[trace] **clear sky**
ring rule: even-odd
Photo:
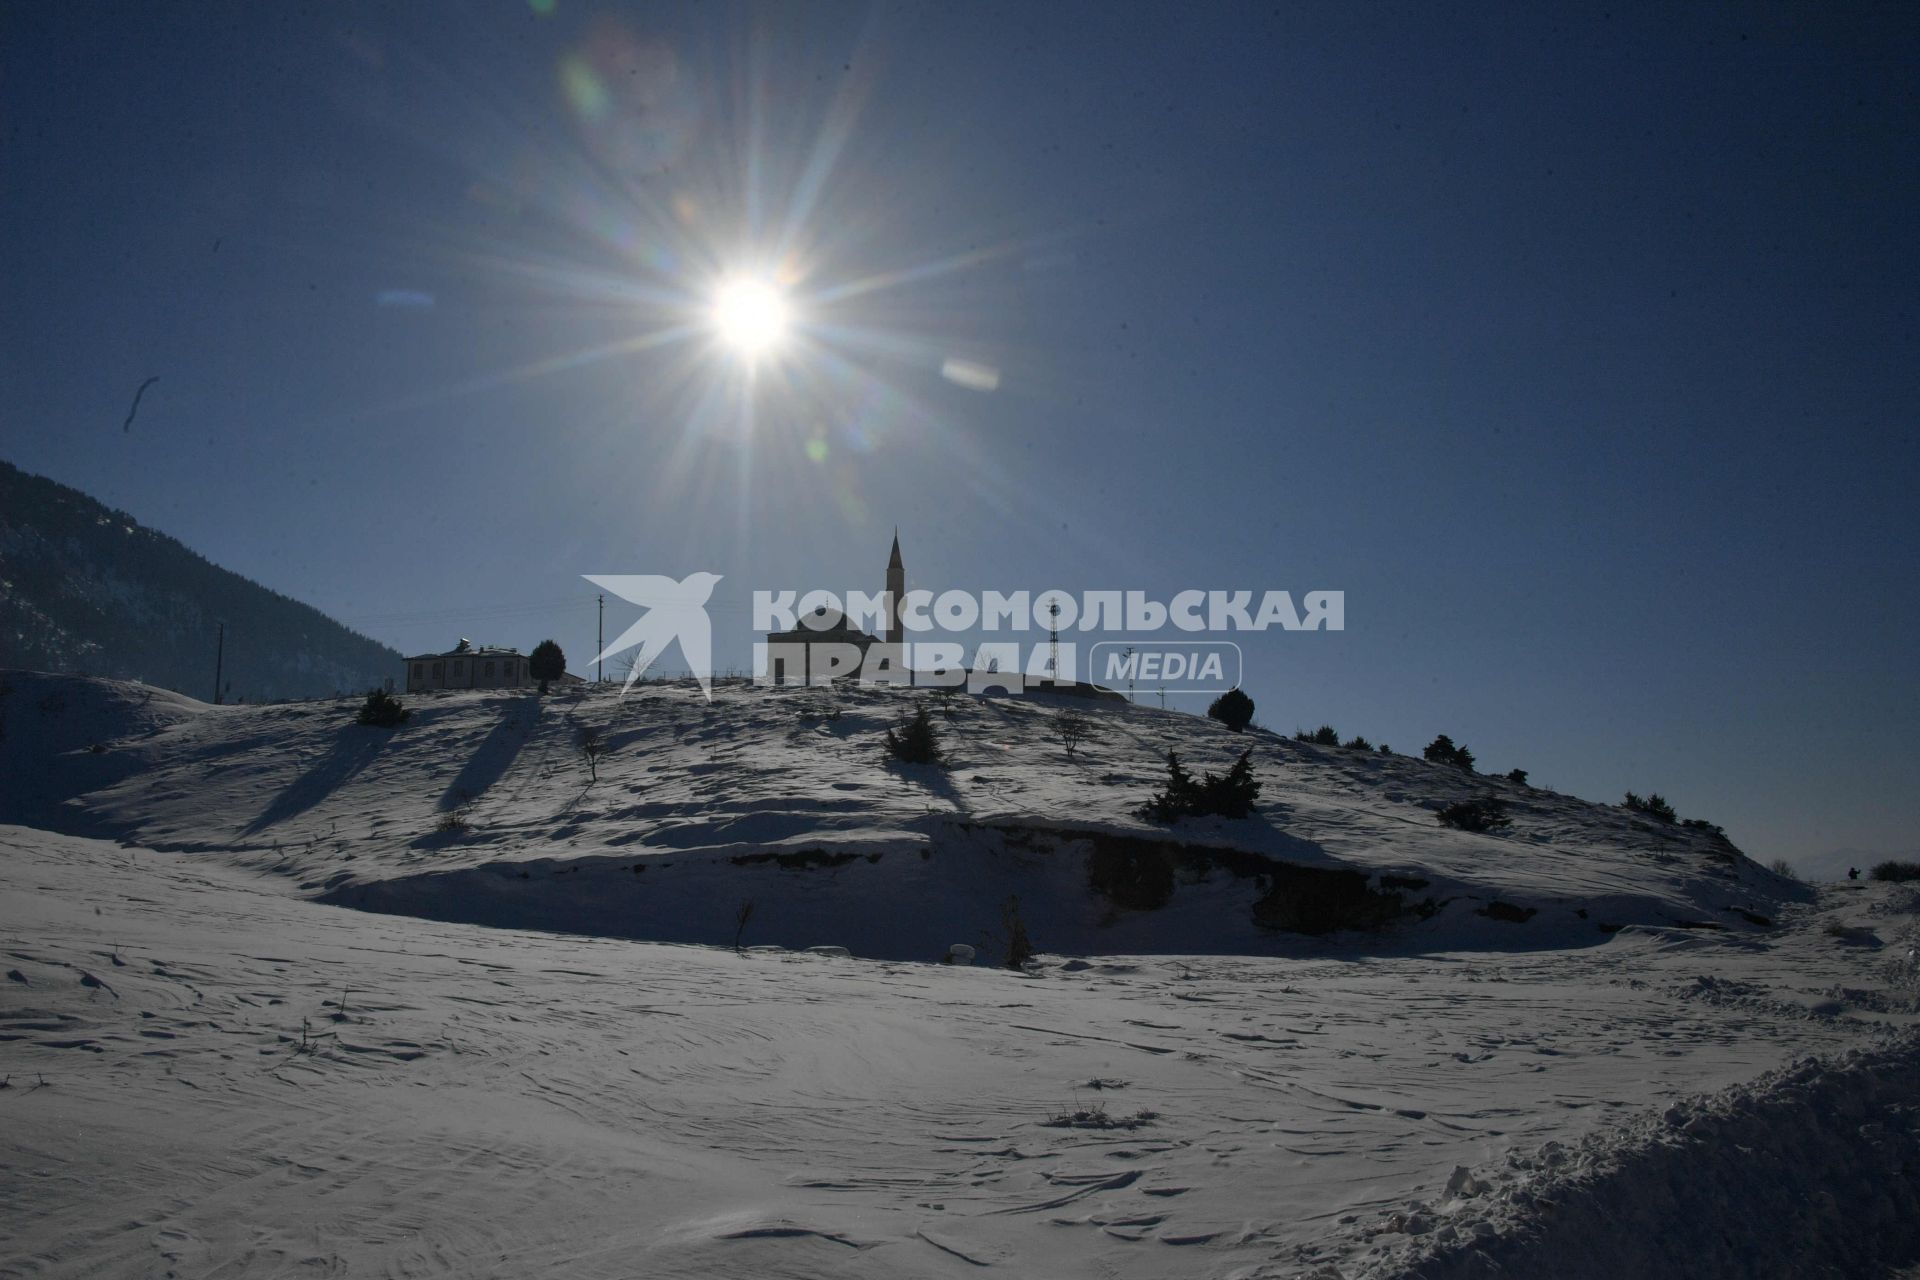
[[[1272,728],[1332,725],[1412,752],[1444,730],[1495,768],[1597,799],[1657,790],[1763,857],[1920,846],[1920,677],[1916,671],[1920,368],[1920,11],[1909,5],[1515,6],[1142,4],[734,5],[501,0],[500,4],[30,4],[0,11],[0,457],[85,490],[232,568],[406,650],[558,637],[580,669],[595,641],[589,573],[724,573],[713,609],[720,665],[746,665],[753,587],[878,587],[896,523],[916,588],[1345,590],[1347,631],[1253,637],[1245,683]],[[798,332],[750,375],[703,323],[715,282],[746,270],[790,285]],[[951,360],[997,371],[997,385],[942,377]]]

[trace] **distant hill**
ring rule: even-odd
[[[1789,859],[1795,869],[1805,880],[1843,880],[1849,868],[1856,868],[1864,875],[1877,865],[1885,861],[1920,862],[1920,849],[1899,850],[1883,849],[1877,851],[1851,847],[1844,847],[1821,854],[1800,855]]]
[[[224,670],[229,699],[260,701],[365,689],[401,671],[399,653],[344,627],[310,607],[213,564],[184,545],[71,488],[0,462],[0,667],[81,673],[144,682],[208,699],[213,693],[217,623],[228,626]]]

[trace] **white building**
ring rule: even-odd
[[[513,648],[474,647],[464,638],[452,651],[413,656],[405,659],[407,671],[406,686],[408,693],[447,689],[490,688],[518,688],[534,683],[528,670],[528,658]]]

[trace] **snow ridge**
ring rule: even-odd
[[[1567,1280],[1607,1280],[1622,1275],[1686,1275],[1703,1280],[1864,1275],[1920,1256],[1920,1034],[1908,1030],[1876,1048],[1805,1058],[1751,1082],[1672,1105],[1567,1145],[1552,1141],[1481,1176],[1457,1168],[1443,1196],[1431,1206],[1416,1202],[1370,1230],[1385,1241],[1349,1280],[1481,1280],[1493,1276],[1552,1275]]]

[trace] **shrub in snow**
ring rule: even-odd
[[[936,685],[930,691],[944,719],[951,721],[954,715],[957,687],[950,685]]]
[[[1064,1128],[1113,1129],[1131,1130],[1153,1123],[1158,1117],[1158,1112],[1142,1108],[1129,1116],[1118,1116],[1110,1114],[1103,1105],[1097,1103],[1089,1107],[1079,1107],[1053,1114],[1040,1123],[1045,1127]]]
[[[1671,823],[1677,821],[1677,814],[1671,805],[1657,793],[1653,793],[1643,798],[1635,793],[1628,791],[1622,804],[1629,810],[1645,814],[1660,821]]]
[[[1775,859],[1769,865],[1769,869],[1776,874],[1789,879],[1798,880],[1799,876],[1792,864],[1784,859]]]
[[[1035,952],[1022,917],[1017,896],[1010,896],[1003,906],[1003,927],[1007,940],[1007,953],[1004,966],[1012,969],[1020,969],[1034,956]]]
[[[939,764],[943,759],[936,732],[926,708],[923,704],[917,710],[913,719],[898,729],[888,728],[885,738],[886,749],[894,758],[906,763]]]
[[[1240,689],[1234,688],[1222,694],[1212,702],[1207,711],[1208,716],[1222,723],[1235,732],[1243,731],[1251,722],[1255,711],[1255,705],[1252,699]]]
[[[1528,771],[1517,768],[1512,770],[1506,775],[1507,780],[1523,786],[1527,785],[1528,781]]]
[[[605,750],[604,740],[598,728],[590,725],[584,725],[578,730],[577,741],[578,750],[589,766],[591,779],[597,782],[597,760]]]
[[[1889,882],[1903,882],[1920,881],[1920,863],[1888,860],[1876,865],[1869,873],[1869,878],[1876,881]]]
[[[528,661],[528,674],[540,682],[539,693],[546,694],[549,690],[549,682],[562,678],[565,672],[565,656],[560,646],[552,638],[541,641],[531,652]]]
[[[1487,832],[1511,826],[1506,804],[1495,796],[1487,795],[1449,804],[1438,811],[1437,819],[1441,824],[1451,828],[1471,832]]]
[[[950,945],[940,963],[952,965],[971,965],[974,960],[976,953],[972,946],[960,943]]]
[[[1371,752],[1373,748],[1372,744],[1363,736],[1357,735],[1343,745],[1348,749]]]
[[[1448,735],[1440,734],[1423,750],[1423,757],[1429,762],[1453,765],[1469,772],[1473,772],[1474,758],[1471,752],[1463,746],[1455,744]]]
[[[366,726],[391,728],[406,722],[410,716],[399,700],[383,690],[376,689],[369,692],[356,717],[356,723]]]
[[[1294,736],[1297,741],[1329,746],[1339,746],[1340,740],[1337,732],[1331,725],[1323,725],[1314,731],[1298,730]]]
[[[1250,750],[1241,754],[1224,776],[1206,772],[1198,781],[1179,763],[1176,752],[1168,752],[1168,777],[1166,787],[1152,796],[1139,812],[1141,816],[1151,821],[1170,822],[1186,816],[1219,816],[1238,818],[1251,815],[1260,791],[1260,783],[1251,775]]]

